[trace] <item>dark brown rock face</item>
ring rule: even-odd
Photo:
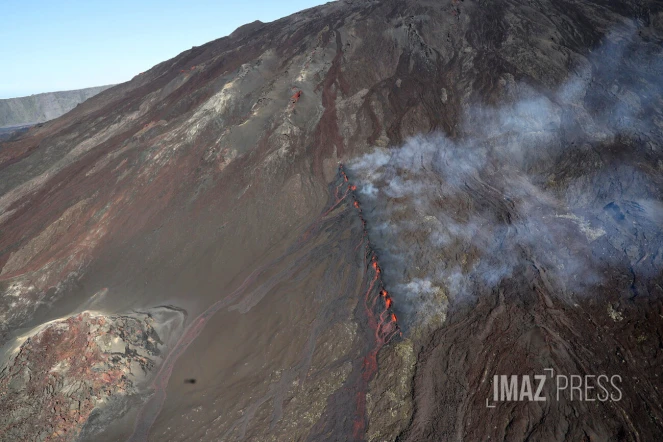
[[[196,47],[86,101],[66,115],[0,143],[0,378],[2,440],[358,440],[659,440],[663,434],[662,387],[659,371],[663,348],[663,194],[663,56],[663,6],[654,1],[338,1],[270,23],[252,22],[224,38]],[[494,375],[537,376],[549,368],[562,376],[619,376],[620,399],[589,401],[557,394],[553,377],[541,389],[546,401],[493,401]],[[94,333],[103,332],[130,344],[112,360]],[[153,310],[166,309],[178,319],[146,320]],[[74,385],[86,385],[86,393],[70,394]],[[139,380],[132,377],[143,357]],[[90,357],[78,360],[70,348]]]

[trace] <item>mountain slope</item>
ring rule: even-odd
[[[0,99],[0,128],[28,125],[44,122],[58,117],[68,112],[80,103],[101,92],[112,86],[108,85],[77,90],[44,93],[23,97],[4,99]]]
[[[663,10],[657,2],[561,1],[384,1],[338,1],[269,23],[254,22],[225,37],[186,52],[88,100],[65,115],[0,145],[0,341],[3,345],[1,381],[15,386],[0,432],[17,438],[51,440],[456,440],[654,440],[662,434],[661,383],[656,368],[662,354],[661,209],[663,105],[661,101]],[[22,404],[38,392],[25,387],[21,366],[47,331],[90,317],[110,320],[147,315],[155,320],[146,329],[156,344],[141,355],[125,347],[104,377],[84,381],[106,385],[82,411],[66,388],[49,413],[67,414],[56,426],[45,420],[30,428]],[[620,374],[623,380],[623,401],[556,401],[548,384],[546,402],[506,402],[487,409],[493,375],[540,374],[545,367],[566,375]],[[71,381],[70,353],[43,361],[50,392]],[[140,375],[113,370],[142,363]],[[170,315],[152,314],[165,306]]]

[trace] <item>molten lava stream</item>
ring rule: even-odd
[[[374,340],[373,346],[365,356],[362,365],[362,373],[356,397],[356,414],[353,429],[353,439],[362,440],[365,432],[366,398],[369,383],[377,371],[377,356],[379,352],[399,331],[396,315],[388,310],[393,306],[393,301],[389,296],[387,290],[381,289],[378,297],[375,293],[376,287],[380,281],[380,268],[376,256],[372,254],[370,267],[374,270],[372,278],[364,294],[364,307],[369,327],[374,332],[373,336]],[[382,305],[382,310],[377,316],[375,310],[378,304]],[[385,301],[379,304],[379,298]]]
[[[155,421],[160,413],[166,398],[166,389],[175,364],[191,344],[201,333],[209,319],[217,312],[235,302],[257,279],[263,273],[284,257],[301,249],[314,231],[325,219],[333,211],[351,194],[354,199],[353,205],[359,212],[359,216],[363,226],[362,240],[357,247],[366,244],[365,260],[370,258],[370,265],[364,267],[368,270],[373,269],[373,275],[365,293],[363,301],[369,327],[373,332],[374,341],[369,352],[364,358],[361,375],[357,389],[357,405],[353,431],[355,439],[362,439],[365,430],[366,396],[368,384],[377,370],[377,354],[399,331],[396,316],[389,311],[393,306],[393,302],[381,283],[381,271],[376,255],[371,251],[365,220],[361,214],[361,206],[354,196],[356,186],[347,184],[349,180],[341,165],[338,170],[343,181],[335,187],[333,193],[334,199],[327,210],[322,213],[293,245],[279,258],[254,270],[235,291],[216,302],[191,322],[165,359],[152,382],[153,393],[140,409],[136,418],[133,432],[129,440],[133,442],[146,440]],[[382,310],[376,315],[375,311],[378,304]],[[381,288],[378,295],[375,290],[379,285]],[[336,216],[343,216],[342,212]]]
[[[398,325],[396,316],[391,310],[393,306],[393,300],[382,285],[381,278],[382,271],[375,253],[371,251],[366,228],[366,222],[362,214],[361,205],[354,195],[353,207],[358,211],[363,228],[362,240],[355,250],[366,240],[366,250],[369,254],[364,253],[364,259],[370,258],[370,265],[366,266],[367,271],[373,270],[373,275],[363,296],[364,309],[369,327],[373,332],[373,346],[365,356],[362,365],[362,373],[356,399],[356,413],[353,428],[353,439],[358,440],[363,439],[365,434],[366,402],[366,395],[369,383],[377,371],[377,356],[380,350],[400,331]],[[341,164],[339,171],[345,182],[349,182]],[[356,186],[350,185],[344,196],[356,190]],[[379,285],[380,291],[375,290]],[[379,308],[379,314],[375,311]]]

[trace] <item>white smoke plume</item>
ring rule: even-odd
[[[663,54],[659,46],[640,40],[634,25],[611,33],[602,46],[556,91],[538,91],[526,85],[505,80],[504,104],[498,107],[475,105],[466,109],[462,135],[452,140],[442,133],[411,138],[399,148],[380,148],[349,163],[349,171],[357,182],[370,233],[385,270],[385,279],[410,324],[444,320],[449,300],[472,296],[499,286],[505,280],[515,278],[528,267],[536,269],[555,292],[569,300],[603,284],[610,269],[622,265],[634,275],[654,276],[663,267],[661,227],[663,176]]]

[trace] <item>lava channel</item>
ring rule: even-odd
[[[363,359],[360,376],[356,388],[356,410],[353,425],[353,438],[362,439],[365,432],[366,406],[366,394],[368,390],[368,384],[377,371],[377,353],[397,335],[401,334],[396,315],[392,311],[394,302],[384,287],[381,276],[382,271],[377,256],[371,247],[366,226],[366,221],[362,215],[361,206],[355,194],[357,186],[349,184],[349,179],[341,164],[338,171],[343,181],[336,186],[333,192],[334,199],[329,208],[322,213],[284,254],[272,262],[254,270],[235,291],[216,302],[191,322],[162,364],[151,384],[153,393],[138,412],[130,442],[147,440],[151,429],[164,404],[166,397],[166,389],[176,361],[182,356],[192,342],[199,336],[209,319],[217,312],[235,302],[256,280],[261,274],[288,255],[300,250],[303,246],[324,222],[330,221],[329,215],[349,197],[353,199],[353,205],[362,223],[362,238],[355,251],[364,243],[364,277],[371,275],[362,297],[363,307],[371,333],[370,349]],[[345,211],[341,211],[333,216],[344,216]]]
[[[349,184],[344,193],[337,188],[337,194],[342,193],[344,198],[351,194],[353,200],[352,204],[357,213],[362,224],[362,238],[358,247],[365,244],[364,259],[366,275],[373,274],[362,296],[364,311],[368,325],[373,334],[370,351],[363,358],[361,376],[357,387],[355,419],[353,425],[353,439],[362,440],[365,433],[366,421],[366,396],[368,389],[368,385],[378,369],[377,358],[379,351],[397,335],[402,335],[397,320],[397,316],[393,311],[394,303],[393,299],[385,288],[382,279],[382,270],[377,255],[371,246],[368,238],[367,223],[363,215],[361,205],[355,193],[357,186]],[[342,186],[350,181],[342,165],[339,165],[339,173],[343,179]]]

